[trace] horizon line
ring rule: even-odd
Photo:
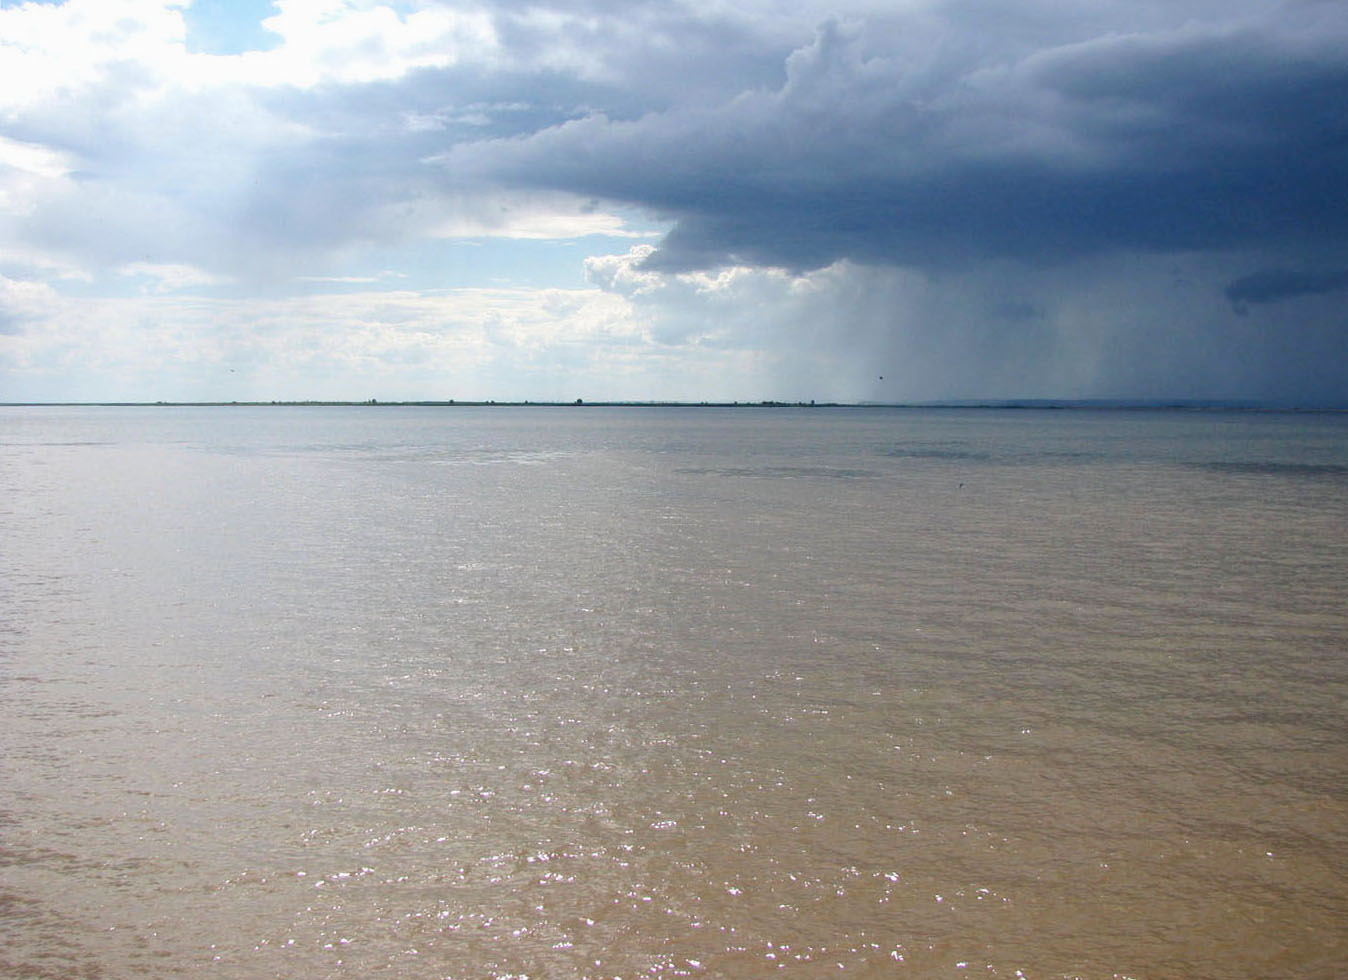
[[[1306,412],[1348,412],[1348,404],[1279,402],[1247,399],[1017,398],[995,399],[953,399],[906,401],[832,401],[771,399],[753,400],[587,400],[579,398],[573,400],[419,399],[381,400],[372,398],[361,400],[323,399],[270,400],[134,401],[2,401],[0,407],[127,407],[445,407],[523,407],[592,408],[617,407],[640,408],[864,408],[927,409],[1154,410]]]

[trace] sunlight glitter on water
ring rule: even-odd
[[[282,423],[255,453],[229,415],[170,420],[135,442],[74,446],[36,440],[6,456],[6,602],[18,612],[1,638],[5,725],[1,974],[151,976],[808,976],[839,970],[873,976],[1329,976],[1344,957],[1345,880],[1344,581],[1348,498],[1335,471],[1223,469],[1146,456],[1149,437],[1171,454],[1193,419],[1093,418],[1046,434],[1017,415],[904,417],[880,412],[816,422],[814,416],[595,416],[594,427],[551,432],[480,416],[466,437],[459,416],[385,416],[377,438],[351,438],[371,416],[319,416],[335,443],[375,448],[329,452],[311,414]],[[501,444],[491,466],[422,463],[413,448],[439,439]],[[1126,459],[1059,452],[1080,441],[1128,446]],[[97,415],[44,422],[86,434]],[[897,451],[938,442],[944,454]],[[1326,451],[1314,425],[1307,455]]]

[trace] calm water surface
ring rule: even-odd
[[[817,977],[1337,977],[1348,962],[1348,417],[1331,415],[879,409],[0,408],[0,977]]]

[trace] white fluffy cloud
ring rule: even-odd
[[[228,282],[227,278],[210,274],[193,266],[184,264],[162,264],[138,262],[129,264],[118,270],[120,274],[142,281],[142,292],[166,293],[201,287],[221,285]]]
[[[478,74],[519,66],[504,61],[488,11],[429,3],[396,11],[393,5],[342,0],[280,0],[264,25],[280,38],[276,47],[229,56],[197,53],[187,46],[182,3],[175,0],[67,0],[62,5],[26,4],[0,10],[0,217],[9,216],[4,237],[59,262],[114,274],[129,262],[194,267],[213,278],[284,280],[287,263],[311,268],[361,245],[450,236],[538,238],[633,234],[622,219],[573,194],[450,187],[433,161],[447,129],[476,127],[529,110],[519,100],[456,100],[451,91],[429,95],[397,90],[409,78],[470,63]]]
[[[28,324],[42,322],[54,311],[58,298],[55,290],[47,284],[28,280],[13,280],[0,274],[0,352],[5,348],[3,335],[20,333]]]
[[[274,299],[229,300],[159,295],[114,299],[60,298],[48,287],[0,279],[0,323],[15,322],[24,328],[0,337],[0,373],[9,399],[49,399],[73,378],[81,385],[80,399],[251,400],[371,397],[421,399],[513,397],[573,398],[571,384],[626,370],[631,348],[645,343],[643,329],[622,299],[593,290],[473,289],[427,293],[380,291]]]
[[[310,87],[322,84],[366,83],[397,78],[419,68],[445,67],[461,60],[490,61],[496,50],[496,34],[487,11],[430,4],[400,14],[390,5],[337,0],[275,0],[275,13],[261,24],[280,39],[276,47],[229,56],[189,52],[184,12],[191,0],[67,0],[59,4],[25,3],[0,10],[0,47],[6,56],[5,87],[0,93],[0,107],[9,112],[56,106],[91,92],[149,100],[170,92],[228,85]]]

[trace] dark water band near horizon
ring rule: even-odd
[[[0,407],[0,978],[575,977],[1338,977],[1348,959],[1348,416],[1304,413],[851,408],[844,411],[640,408],[580,413],[545,409]]]

